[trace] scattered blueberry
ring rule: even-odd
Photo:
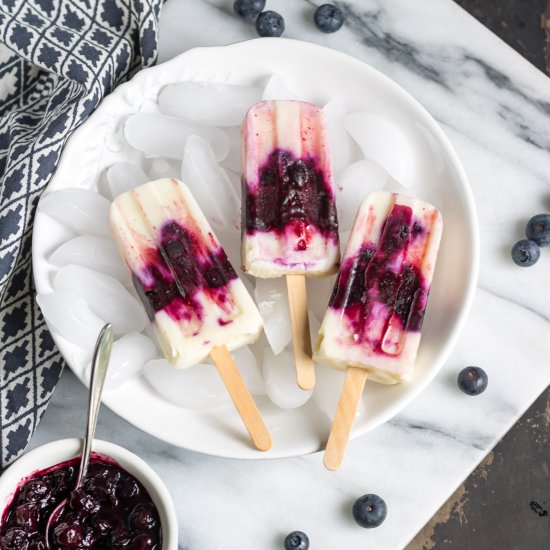
[[[550,214],[539,214],[532,217],[529,221],[526,228],[526,234],[527,238],[533,241],[541,247],[550,245]]]
[[[387,507],[385,502],[382,498],[375,494],[366,494],[356,500],[353,506],[353,516],[355,520],[361,527],[368,528],[375,528],[382,524],[386,517],[387,513]]]
[[[309,546],[309,540],[306,534],[300,531],[294,531],[287,535],[284,542],[284,550],[308,550]]]
[[[282,35],[285,29],[284,19],[279,13],[269,10],[260,14],[256,20],[256,29],[259,35],[263,37],[278,37]]]
[[[261,13],[265,6],[266,0],[235,0],[233,6],[234,12],[240,17],[245,20],[250,21],[254,20]]]
[[[344,16],[342,10],[333,4],[323,4],[317,8],[314,14],[314,21],[318,29],[325,33],[332,33],[338,31],[342,26],[344,22]]]
[[[482,393],[486,388],[488,384],[488,377],[485,371],[479,367],[469,366],[460,371],[457,382],[460,389],[468,395],[474,396]]]
[[[523,239],[514,244],[511,253],[514,263],[519,266],[525,267],[529,267],[535,264],[538,260],[540,256],[540,250],[538,245],[533,240]]]

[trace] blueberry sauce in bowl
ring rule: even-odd
[[[0,481],[0,501],[3,507],[0,517],[0,550],[46,550],[46,524],[52,512],[65,498],[69,501],[50,527],[49,549],[57,550],[171,550],[177,547],[177,522],[170,497],[161,481],[143,461],[125,449],[103,442],[96,446],[103,451],[105,446],[118,451],[108,455],[93,453],[88,474],[82,486],[75,490],[80,458],[65,459],[68,453],[49,452],[37,461],[31,456],[59,444],[73,448],[78,446],[78,440],[63,440],[35,449],[11,466]],[[61,462],[47,460],[56,455],[61,458]],[[28,464],[37,464],[38,468],[29,468]],[[44,464],[56,464],[46,468]]]
[[[117,550],[130,549],[159,550],[163,542],[159,514],[147,491],[137,479],[125,471],[110,458],[93,453],[89,472],[82,487],[74,490],[78,469],[79,459],[77,458],[37,472],[23,480],[13,499],[12,503],[3,513],[0,531],[0,550],[19,550],[46,549],[44,534],[48,518],[57,505],[65,498],[69,499],[68,505],[54,521],[49,547],[54,550],[77,549],[104,550],[110,549]]]

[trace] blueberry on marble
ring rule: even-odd
[[[260,14],[256,20],[256,29],[260,37],[278,37],[282,35],[285,29],[285,25],[283,17],[279,13],[269,10]]]
[[[385,502],[382,498],[375,494],[367,494],[358,498],[353,505],[353,516],[358,525],[365,528],[374,528],[380,526],[387,516],[387,507]]]
[[[265,6],[266,0],[235,0],[233,7],[235,13],[240,17],[245,20],[250,21],[254,20],[263,10]]]
[[[528,221],[526,229],[526,235],[528,239],[535,242],[538,246],[542,247],[550,245],[550,214],[539,214],[534,216]]]
[[[482,368],[474,366],[469,366],[460,371],[457,382],[460,389],[468,395],[473,396],[478,395],[485,391],[488,384],[488,377],[486,373]]]
[[[314,14],[314,21],[319,30],[325,33],[332,33],[338,31],[342,26],[344,22],[344,16],[342,10],[333,4],[323,4],[317,8]]]
[[[535,264],[538,260],[540,256],[540,248],[535,241],[527,239],[523,239],[514,244],[511,253],[514,263],[519,266],[525,267],[529,267]]]
[[[308,550],[309,546],[309,540],[306,534],[300,531],[294,531],[287,535],[284,542],[284,550]]]

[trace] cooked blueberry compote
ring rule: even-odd
[[[68,503],[54,523],[50,532],[50,548],[56,550],[160,550],[162,543],[162,531],[158,512],[151,498],[141,483],[110,459],[94,453],[86,480],[80,488],[74,489],[78,471],[79,459],[75,459],[38,472],[23,480],[15,494],[11,503],[3,514],[0,530],[0,550],[46,550],[45,532],[47,520],[57,505],[67,498]]]
[[[223,249],[218,246],[215,252],[205,247],[202,236],[197,236],[174,220],[169,220],[160,228],[158,238],[159,248],[148,248],[146,255],[148,261],[139,274],[133,273],[133,283],[151,320],[157,311],[163,310],[174,320],[190,320],[196,316],[201,321],[202,307],[196,297],[197,293],[201,290],[208,294],[211,300],[223,311],[227,311],[231,306],[225,287],[226,284],[237,276]]]
[[[261,232],[273,232],[283,236],[288,224],[292,224],[296,231],[303,231],[304,241],[298,241],[301,250],[307,249],[308,229],[316,229],[325,237],[338,242],[338,224],[335,203],[330,185],[325,180],[325,175],[314,158],[297,158],[289,151],[277,149],[271,153],[266,161],[259,169],[259,185],[256,193],[249,192],[245,181],[242,195],[246,197],[245,207],[242,211],[243,217],[243,225],[248,233]]]

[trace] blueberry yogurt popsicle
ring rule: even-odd
[[[333,178],[328,146],[327,132],[322,110],[313,104],[300,101],[262,101],[249,110],[243,123],[242,176],[243,191],[242,228],[242,266],[244,271],[256,277],[267,278],[286,276],[293,333],[293,341],[298,383],[302,389],[311,389],[315,382],[308,323],[305,276],[316,277],[330,275],[337,271],[340,259],[338,229]]]
[[[414,367],[421,336],[421,329],[433,275],[443,226],[440,211],[426,202],[394,193],[378,192],[370,194],[361,204],[344,255],[340,269],[319,334],[314,355],[316,361],[341,369],[347,369],[347,374],[325,454],[325,463],[329,469],[336,469],[341,463],[357,407],[367,376],[378,382],[390,384],[406,381]]]
[[[137,187],[117,197],[111,206],[110,219],[111,229],[120,252],[131,274],[134,286],[151,321],[160,345],[168,361],[176,368],[187,368],[200,362],[210,356],[217,368],[256,446],[263,451],[271,447],[271,440],[257,409],[233,362],[229,351],[255,341],[259,335],[262,327],[261,317],[252,299],[234,270],[205,217],[187,187],[180,181],[173,179],[160,179]]]

